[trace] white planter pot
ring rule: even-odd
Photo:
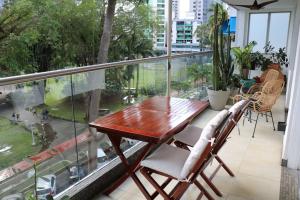
[[[215,110],[220,110],[224,109],[230,94],[230,90],[224,91],[219,91],[211,90],[207,88],[207,91],[210,104],[212,109]]]

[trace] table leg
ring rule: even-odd
[[[151,196],[138,178],[135,173],[139,167],[140,162],[141,162],[150,150],[153,145],[150,143],[148,143],[136,161],[131,165],[129,163],[125,156],[120,148],[121,141],[121,137],[108,135],[109,138],[117,154],[120,158],[127,171],[123,176],[119,179],[105,191],[105,194],[109,194],[122,184],[129,176],[132,178],[138,187],[147,199],[150,200]]]

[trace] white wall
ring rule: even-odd
[[[299,169],[300,163],[300,133],[299,135],[300,125],[299,121],[300,117],[300,84],[298,80],[298,77],[300,77],[300,68],[295,66],[293,74],[294,72],[294,74],[292,82],[293,87],[292,88],[291,94],[294,94],[293,95],[290,101],[290,109],[288,115],[286,133],[284,138],[283,153],[282,158],[288,161],[288,167],[294,169]],[[300,40],[298,40],[297,45],[296,57],[295,62],[296,66],[300,66]],[[300,31],[298,28],[298,38],[300,35]]]
[[[246,33],[245,29],[247,25],[247,15],[245,10],[239,10],[237,11],[236,32],[236,39],[234,45],[234,46],[239,47],[243,47],[245,43],[244,44],[245,39],[247,36],[247,31]]]
[[[287,88],[286,101],[286,105],[289,109],[287,121],[287,125],[285,134],[284,138],[283,147],[282,159],[288,160],[288,166],[292,168],[299,168],[299,162],[298,160],[299,156],[296,151],[295,146],[300,146],[300,141],[296,143],[298,137],[297,130],[300,130],[300,127],[296,127],[295,121],[299,121],[300,115],[299,117],[300,109],[296,106],[300,105],[300,101],[299,94],[297,97],[297,91],[300,87],[299,81],[298,81],[300,73],[300,40],[298,40],[300,33],[300,29],[299,25],[300,21],[300,1],[298,1],[297,4],[295,15],[294,14],[292,37],[291,35],[290,55],[289,78]]]
[[[295,62],[297,45],[299,28],[300,18],[300,1],[298,1],[297,4],[296,8],[294,13],[292,13],[292,17],[293,17],[290,24],[291,29],[290,34],[291,34],[289,38],[289,46],[288,50],[289,54],[289,60],[290,62],[288,70],[288,77],[289,77],[287,85],[286,99],[286,103],[285,107],[288,108],[290,107],[290,99],[292,98],[293,94],[291,93],[292,87],[293,72],[295,67]]]

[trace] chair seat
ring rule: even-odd
[[[165,144],[163,144],[149,156],[141,162],[141,166],[149,168],[163,173],[171,176],[179,180],[181,171],[190,153],[189,151],[179,148]]]
[[[174,136],[174,139],[183,143],[187,144],[189,146],[193,147],[199,139],[201,135],[203,129],[195,126],[189,125],[182,131]]]

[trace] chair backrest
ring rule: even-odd
[[[214,118],[209,121],[203,129],[200,137],[192,149],[190,153],[188,158],[187,158],[181,171],[180,178],[183,179],[187,179],[189,175],[197,170],[201,166],[201,162],[205,161],[207,156],[211,150],[212,146],[210,142],[213,137],[218,137],[215,135],[219,133],[216,132],[217,128],[219,130],[223,128],[219,125],[224,125],[228,118],[230,114],[230,112],[226,110],[222,110],[224,111],[219,112]]]
[[[262,112],[269,111],[276,102],[278,96],[274,94],[269,94],[261,93],[256,101],[250,103],[250,107],[251,107],[257,112]]]
[[[228,137],[242,116],[244,112],[247,108],[249,104],[250,101],[248,100],[243,100],[234,104],[229,110],[232,114],[229,118],[229,119],[225,125],[221,133],[220,132],[220,137],[216,139],[212,152],[212,154],[217,154],[222,147],[225,143]]]
[[[273,80],[277,80],[279,76],[279,71],[272,69],[268,70],[268,71],[263,82],[263,84],[269,81]]]
[[[268,94],[279,96],[281,94],[284,87],[285,81],[281,79],[276,79],[278,80],[273,80],[266,82],[262,89],[262,91],[263,93]]]

